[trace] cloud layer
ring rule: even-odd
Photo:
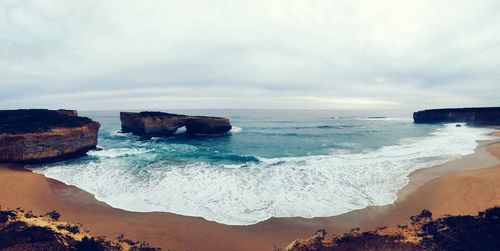
[[[5,108],[34,107],[92,109],[201,108],[398,109],[411,109],[432,107],[500,105],[500,2],[496,1],[371,1],[288,1],[199,1],[65,1],[61,0],[33,1],[17,1],[5,0],[0,3],[0,107]]]

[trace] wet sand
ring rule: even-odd
[[[359,226],[365,231],[381,226],[393,225],[406,223],[411,215],[417,214],[423,208],[430,209],[435,217],[450,214],[474,214],[481,210],[500,204],[500,140],[481,142],[475,153],[445,164],[417,171],[410,175],[410,183],[398,193],[398,199],[391,205],[369,207],[337,216],[308,219],[300,218],[275,218],[250,226],[229,226],[207,221],[201,218],[184,216],[164,212],[144,213],[130,212],[113,208],[106,204],[95,199],[93,195],[79,189],[31,172],[18,165],[0,164],[0,205],[4,208],[13,208],[22,207],[38,214],[53,210],[59,211],[62,215],[61,220],[76,223],[81,223],[95,235],[104,235],[111,239],[123,233],[127,238],[146,241],[165,250],[272,250],[274,245],[282,248],[298,237],[311,235],[318,229],[324,228],[331,233],[342,233]]]

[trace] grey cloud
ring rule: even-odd
[[[230,108],[300,108],[341,109],[400,108],[409,109],[436,106],[499,105],[500,95],[500,4],[496,1],[413,1],[267,1],[91,1],[71,2],[59,0],[45,1],[17,1],[5,0],[0,3],[0,99],[0,107],[67,106],[69,101],[77,109],[105,109],[110,106],[135,108],[149,104],[168,108],[180,103],[187,108],[221,107]]]

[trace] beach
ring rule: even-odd
[[[500,1],[404,1],[166,1],[0,1],[0,139],[0,250],[262,251],[427,250],[500,250],[500,74],[498,70],[500,63]]]
[[[500,140],[480,141],[474,153],[444,164],[416,171],[410,175],[410,183],[398,192],[396,201],[390,205],[369,207],[332,217],[321,217],[309,219],[301,218],[273,218],[250,226],[235,226],[225,225],[205,220],[199,217],[191,217],[162,212],[145,213],[131,212],[114,208],[95,199],[93,195],[74,187],[32,172],[19,165],[0,164],[0,205],[4,208],[14,208],[21,207],[38,215],[53,210],[60,212],[64,221],[80,223],[95,236],[104,235],[112,239],[123,233],[128,239],[146,241],[165,250],[272,250],[273,246],[283,247],[297,238],[313,234],[316,230],[324,228],[330,233],[340,234],[358,226],[363,230],[369,230],[381,226],[388,226],[407,223],[410,216],[418,213],[424,208],[432,211],[434,218],[445,215],[474,214],[489,207],[500,205]],[[495,136],[500,136],[498,130]]]

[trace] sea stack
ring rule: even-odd
[[[20,109],[22,110],[0,110],[0,162],[29,163],[40,163],[53,162],[84,155],[89,150],[96,148],[97,142],[97,134],[101,124],[86,117],[81,117],[73,110]]]
[[[413,114],[413,118],[415,123],[449,123],[464,122],[469,124],[478,125],[500,125],[500,107],[485,107],[481,108],[457,108],[435,109],[426,110],[415,112]]]
[[[130,132],[137,135],[147,138],[154,137],[165,137],[172,136],[179,128],[185,126],[187,134],[204,134],[208,135],[228,133],[232,127],[228,118],[218,117],[196,116],[191,116],[159,112],[121,112],[120,115],[122,132],[126,133]]]

